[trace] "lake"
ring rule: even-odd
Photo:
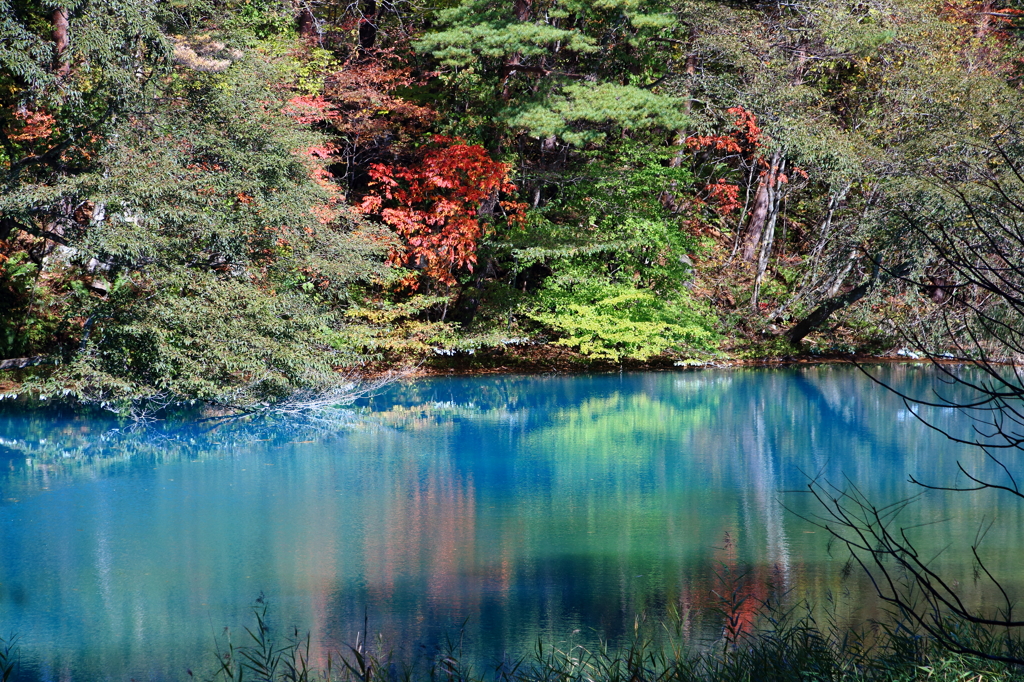
[[[907,476],[947,484],[954,480],[958,460],[977,471],[994,473],[978,451],[954,444],[919,420],[918,415],[963,435],[969,433],[970,420],[953,410],[921,408],[918,414],[852,367],[828,365],[770,370],[711,370],[583,376],[438,378],[393,386],[335,419],[158,425],[134,432],[115,422],[51,412],[0,411],[0,634],[18,633],[24,680],[175,680],[213,668],[215,641],[239,640],[262,593],[274,632],[310,631],[315,661],[344,648],[365,627],[408,654],[437,651],[449,637],[462,640],[468,658],[483,663],[545,642],[628,638],[639,613],[652,622],[673,616],[695,643],[721,635],[723,602],[750,611],[758,600],[807,601],[845,623],[880,616],[879,604],[840,548],[829,548],[825,532],[800,518],[819,511],[805,491],[810,476],[857,487],[882,505],[917,493]],[[901,524],[937,522],[914,530],[919,544],[974,603],[990,603],[992,592],[974,580],[968,547],[981,523],[996,519],[983,547],[992,567],[1016,590],[1024,582],[1022,506],[993,494],[929,493],[905,510]],[[905,392],[928,397],[937,377],[927,366],[903,365],[873,370]]]

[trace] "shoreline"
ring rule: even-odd
[[[671,358],[644,362],[630,361],[615,363],[584,360],[572,353],[566,353],[564,357],[542,359],[519,356],[509,357],[510,362],[481,363],[475,355],[467,355],[437,362],[433,358],[418,365],[402,368],[391,366],[374,366],[356,375],[366,379],[377,379],[393,373],[410,380],[448,376],[457,377],[519,375],[575,375],[632,372],[665,372],[710,369],[773,368],[806,365],[843,364],[945,364],[951,365],[970,364],[970,360],[902,356],[898,355],[838,354],[816,356],[800,355],[754,358],[727,358],[679,363]]]
[[[505,349],[488,349],[475,353],[458,352],[452,355],[430,357],[415,365],[402,366],[392,363],[377,363],[359,368],[347,367],[336,370],[355,382],[408,381],[441,377],[514,376],[567,376],[609,374],[628,372],[682,372],[706,369],[762,369],[835,364],[932,364],[955,365],[970,364],[970,360],[859,353],[818,355],[798,354],[748,358],[727,356],[708,360],[678,360],[674,358],[657,358],[647,361],[625,361],[618,363],[588,359],[570,350],[549,345],[530,346],[530,352],[509,352]],[[34,402],[20,394],[21,383],[0,377],[0,396],[6,395],[8,400],[0,399],[0,411],[9,400],[11,404]],[[59,400],[46,400],[46,406],[89,407]]]

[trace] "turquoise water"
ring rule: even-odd
[[[216,639],[252,623],[250,605],[262,592],[270,603],[271,626],[281,634],[292,625],[311,633],[315,661],[343,648],[365,626],[407,652],[435,650],[461,631],[467,654],[481,662],[549,640],[627,637],[639,612],[655,620],[677,610],[695,642],[721,634],[720,594],[810,601],[852,622],[880,613],[859,575],[844,573],[845,556],[799,515],[816,512],[804,490],[810,475],[858,485],[870,498],[886,503],[916,493],[907,475],[942,482],[953,480],[957,460],[984,468],[978,452],[953,444],[921,423],[906,405],[850,367],[829,367],[584,376],[435,379],[395,386],[363,404],[360,412],[335,421],[170,425],[130,434],[113,423],[55,414],[0,412],[0,633],[19,633],[23,680],[185,680],[187,670],[210,671]],[[906,511],[906,523],[952,519],[916,530],[922,547],[940,552],[936,565],[963,583],[964,597],[982,603],[992,596],[971,579],[973,567],[964,551],[984,517],[998,519],[986,542],[992,566],[1016,588],[1024,577],[1017,559],[1024,533],[1020,506],[994,496],[929,494]],[[883,377],[909,392],[925,396],[935,382],[927,367],[879,368]],[[949,409],[919,413],[963,434],[971,425]]]

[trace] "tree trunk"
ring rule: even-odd
[[[806,68],[807,56],[807,52],[804,47],[800,47],[795,51],[796,60],[796,64],[791,82],[793,86],[798,86],[803,85]]]
[[[818,229],[818,241],[812,252],[812,273],[816,274],[818,260],[822,251],[829,242],[831,236],[832,222],[837,210],[851,188],[852,184],[848,182],[838,191],[830,193],[829,200],[825,216],[822,221]]]
[[[301,38],[309,38],[317,36],[318,33],[315,19],[308,3],[304,0],[292,0],[292,6],[295,17],[298,32]]]
[[[507,102],[511,96],[511,88],[510,81],[521,61],[521,54],[518,52],[507,58],[503,69],[504,79],[502,94],[502,99]],[[513,10],[517,21],[522,22],[527,22],[530,18],[532,4],[532,0],[514,0]]]
[[[688,137],[688,132],[684,127],[675,131],[673,143],[678,149],[669,163],[670,167],[675,168],[681,167],[686,156],[685,144]],[[680,208],[677,198],[678,183],[674,181],[661,194],[660,201],[665,209],[673,213],[679,212]],[[696,72],[696,56],[693,52],[693,46],[696,36],[696,29],[691,27],[688,37],[687,47],[688,53],[685,64],[684,73],[691,78]],[[688,117],[692,112],[693,102],[691,89],[688,85],[685,95],[683,105],[684,112]]]
[[[377,25],[377,14],[378,10],[376,0],[364,0],[359,25],[359,53],[360,57],[365,57],[374,47],[378,30]]]
[[[976,15],[977,19],[975,27],[975,38],[982,39],[988,35],[991,31],[993,23],[992,18],[994,8],[992,0],[984,0],[977,9]]]
[[[0,370],[6,370],[21,369],[42,364],[59,364],[59,359],[53,357],[43,356],[4,359],[0,360]]]
[[[487,198],[482,201],[477,210],[477,216],[482,218],[493,216],[499,200],[499,193],[496,187]]]
[[[514,0],[514,9],[517,21],[524,22],[529,20],[532,6],[532,0]]]
[[[869,279],[853,289],[841,295],[826,300],[807,316],[781,335],[794,346],[799,346],[803,338],[816,329],[824,325],[832,314],[860,300],[869,292],[876,282],[883,283],[893,278],[900,278],[906,276],[910,271],[913,264],[909,262],[900,265],[880,278],[877,275],[879,269],[877,263]]]
[[[6,241],[10,235],[18,226],[13,220],[3,218],[5,219],[0,219],[0,241]]]
[[[762,175],[754,200],[746,232],[743,239],[741,258],[747,262],[753,262],[757,247],[761,240],[761,235],[766,221],[771,198],[770,196],[771,190],[766,179]]]
[[[757,309],[759,294],[762,281],[767,268],[774,241],[775,229],[781,205],[782,190],[776,181],[773,187],[769,187],[769,199],[767,203],[767,215],[760,239],[760,244],[754,288],[752,299],[752,306]],[[786,161],[782,158],[777,166],[773,165],[772,169],[775,173],[776,178],[784,173]],[[778,154],[777,152],[773,157],[773,161]]]
[[[743,244],[742,259],[747,262],[753,262],[757,253],[758,247],[762,241],[762,234],[773,210],[777,212],[777,203],[781,195],[778,189],[778,176],[781,175],[779,166],[782,161],[782,151],[775,151],[772,155],[768,169],[762,173],[755,198]]]
[[[839,292],[846,278],[862,255],[858,249],[854,249],[847,259],[846,263],[842,268],[835,276],[826,293],[826,298],[830,298],[836,296]]]
[[[70,43],[69,38],[69,14],[67,8],[58,8],[53,11],[51,18],[53,29],[52,35],[55,44],[54,53],[54,67],[56,74],[60,77],[66,77],[70,72],[70,63],[66,60],[65,55]]]
[[[696,69],[696,54],[692,51],[696,37],[696,27],[691,27],[688,35],[687,44],[687,56],[684,68],[684,72],[688,78],[695,75]],[[680,148],[670,162],[670,167],[680,167],[686,151],[682,148],[688,136],[688,132],[684,129],[678,129],[676,133],[674,144]],[[693,103],[692,94],[692,89],[687,87],[683,103],[684,113],[688,116],[692,113]]]
[[[922,285],[924,291],[934,303],[942,303],[946,301],[954,287],[950,286],[947,278],[940,276],[927,276],[927,283]]]

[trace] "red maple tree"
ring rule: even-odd
[[[472,272],[476,262],[477,243],[483,231],[478,209],[488,202],[500,208],[509,222],[521,221],[523,203],[496,200],[500,195],[517,189],[509,180],[510,166],[492,159],[484,148],[478,145],[469,145],[458,139],[435,136],[431,144],[427,145],[416,162],[407,166],[372,163],[368,171],[372,179],[371,192],[364,197],[358,208],[361,212],[377,214],[403,238],[403,246],[391,251],[390,262],[417,270],[429,279],[448,285],[456,284],[455,274],[462,269]],[[412,288],[418,288],[420,277],[413,275],[405,281]]]
[[[724,152],[727,156],[734,155],[743,159],[749,163],[757,159],[761,144],[762,132],[758,124],[756,115],[740,107],[731,107],[726,112],[736,117],[733,124],[734,129],[726,134],[698,135],[686,138],[686,146],[695,151],[703,151]],[[742,206],[739,197],[739,185],[724,178],[716,178],[705,184],[703,196],[698,198],[698,204],[711,203],[722,217],[727,216]]]

